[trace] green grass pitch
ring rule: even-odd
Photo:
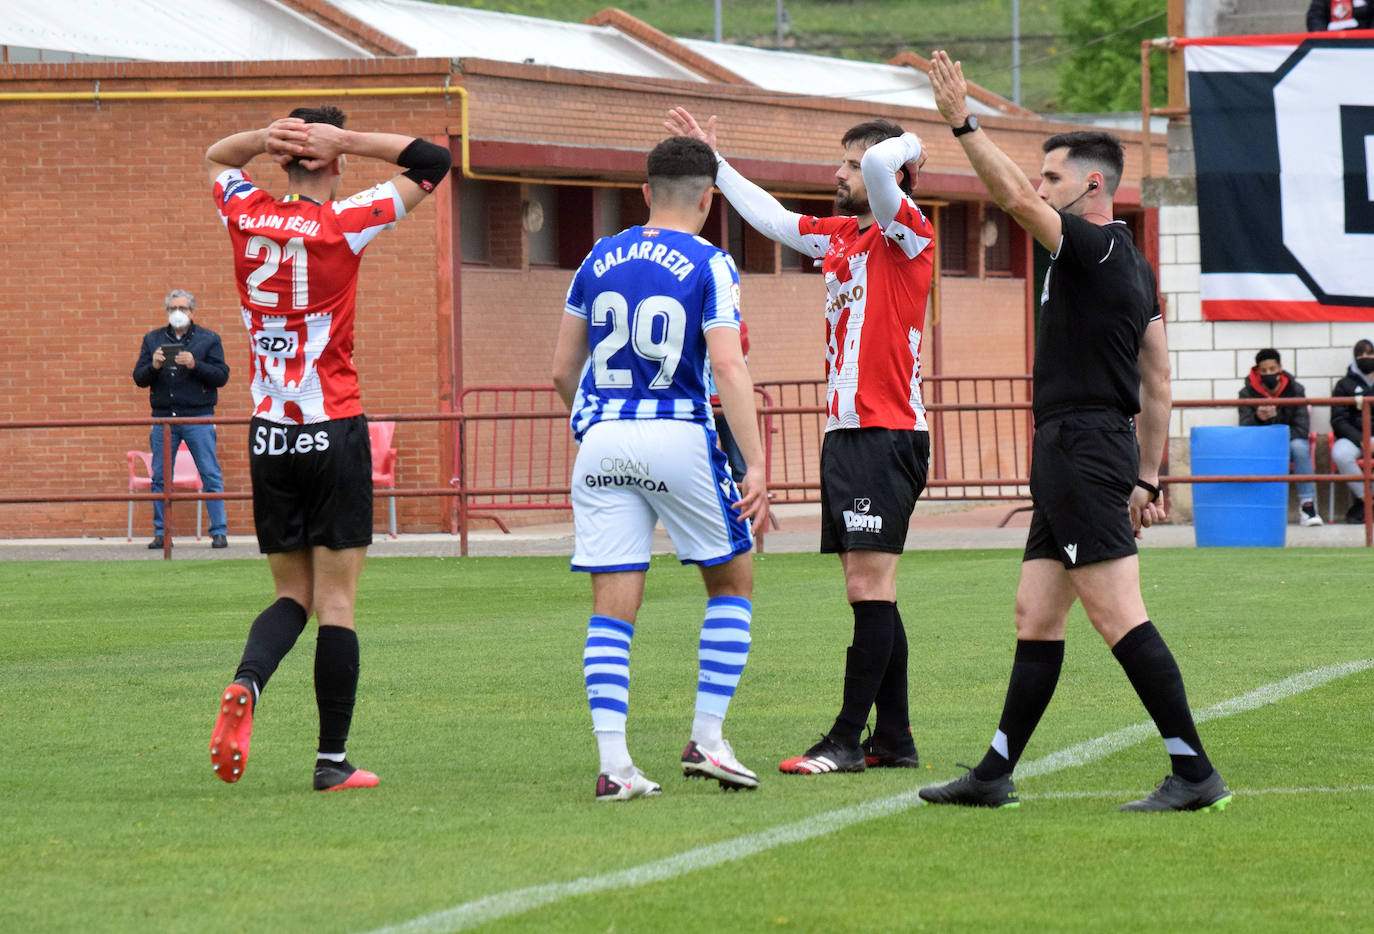
[[[757,560],[753,652],[725,729],[741,760],[761,773],[759,791],[729,794],[680,777],[677,761],[690,727],[702,593],[695,571],[655,557],[632,654],[630,744],[638,765],[665,786],[662,797],[606,806],[591,800],[597,763],[579,667],[590,589],[561,559],[373,559],[358,598],[363,674],[349,757],[382,776],[378,790],[325,794],[310,791],[316,724],[312,686],[313,624],[276,674],[259,705],[248,773],[233,787],[212,776],[206,750],[219,690],[232,675],[251,618],[266,604],[270,585],[263,561],[0,563],[0,931],[311,931],[674,932],[1102,931],[1317,932],[1374,930],[1374,611],[1374,573],[1364,550],[1159,550],[1142,553],[1147,605],[1181,664],[1195,711],[1211,708],[1292,676],[1356,661],[1355,671],[1200,724],[1202,738],[1237,797],[1223,814],[1120,815],[1116,805],[1149,790],[1169,769],[1157,735],[1019,780],[1021,808],[996,812],[915,805],[910,792],[977,761],[995,729],[1012,655],[1011,607],[1019,559],[1012,551],[917,552],[901,559],[900,604],[911,643],[912,715],[923,768],[815,777],[780,776],[775,763],[808,747],[834,716],[850,625],[837,560],[813,555],[765,555]],[[1112,656],[1075,608],[1063,678],[1023,765],[1147,720]]]

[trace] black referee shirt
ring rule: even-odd
[[[1033,374],[1033,412],[1036,422],[1074,410],[1108,409],[1132,416],[1140,411],[1138,354],[1146,325],[1160,314],[1156,282],[1152,269],[1133,243],[1129,228],[1119,220],[1100,227],[1082,218],[1061,212],[1062,240],[1046,275],[1037,330]]]

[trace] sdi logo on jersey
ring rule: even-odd
[[[870,515],[871,503],[869,498],[855,498],[853,510],[844,510],[843,515],[847,532],[859,531],[882,532],[882,517],[878,515]]]

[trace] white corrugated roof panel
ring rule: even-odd
[[[757,48],[689,39],[677,39],[684,46],[760,87],[779,92],[813,95],[929,109],[936,109],[928,77],[916,68]],[[982,115],[999,113],[994,109],[970,97],[966,100],[970,111]]]
[[[272,0],[197,0],[185,3],[147,0],[7,0],[0,21],[0,45],[119,60],[170,61],[235,61],[373,57],[367,51]]]
[[[609,26],[595,26],[409,0],[330,0],[336,8],[416,50],[420,57],[478,58],[558,67],[567,69],[701,82],[700,76]]]

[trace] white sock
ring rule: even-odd
[[[593,731],[597,741],[600,760],[600,772],[622,778],[629,777],[633,769],[633,763],[628,751],[626,733],[617,731],[599,731]]]
[[[693,742],[713,748],[719,746],[722,740],[723,717],[697,710],[694,715],[691,737]]]
[[[344,752],[333,753],[317,752],[317,759],[340,763],[344,761],[346,757]]]

